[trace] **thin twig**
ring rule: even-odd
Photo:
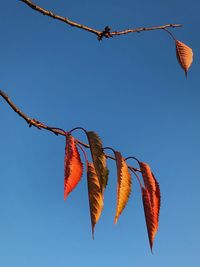
[[[27,5],[34,10],[35,10],[41,13],[50,17],[61,21],[71,26],[79,28],[90,32],[98,36],[101,34],[101,31],[98,31],[86,26],[70,20],[66,17],[63,17],[59,15],[54,14],[54,13],[43,8],[33,3],[32,1],[28,0],[21,0],[21,2],[25,3]]]
[[[180,24],[164,24],[166,25],[159,26],[147,27],[143,27],[131,29],[123,30],[124,31],[119,31],[111,32],[110,34],[113,36],[117,35],[121,35],[131,33],[135,33],[135,32],[139,33],[143,31],[159,30],[168,28],[173,27],[171,28],[178,27],[182,27],[182,25]]]
[[[19,0],[34,10],[48,16],[52,18],[63,22],[73,27],[79,28],[86,31],[90,32],[96,35],[99,41],[103,39],[103,37],[109,38],[114,36],[123,35],[125,34],[146,31],[157,30],[169,28],[179,27],[183,26],[180,24],[166,24],[161,26],[145,27],[141,27],[132,29],[128,29],[121,31],[115,31],[111,32],[110,30],[111,30],[109,26],[106,26],[103,31],[97,30],[87,26],[70,20],[66,17],[65,17],[55,14],[51,11],[45,9],[37,5],[31,1],[29,0]]]
[[[33,126],[40,130],[43,129],[44,129],[58,135],[66,136],[68,132],[69,133],[72,131],[67,132],[61,128],[53,127],[48,126],[37,120],[32,118],[30,118],[24,113],[14,104],[6,93],[1,90],[0,91],[0,95],[8,104],[14,111],[28,123],[29,127]],[[77,139],[76,139],[78,144],[79,144],[85,147],[85,148],[89,148],[91,147],[87,144]],[[106,158],[113,159],[111,160],[116,160],[115,157],[105,154]],[[140,172],[141,172],[140,169],[129,166],[131,168],[135,170],[133,171]],[[81,128],[82,127],[77,127],[77,129]]]

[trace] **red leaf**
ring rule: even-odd
[[[151,204],[150,195],[147,189],[143,187],[142,188],[142,195],[144,210],[146,222],[147,229],[149,240],[149,242],[151,250],[152,250],[154,240],[157,230],[157,218],[154,213]]]
[[[66,198],[69,194],[77,185],[81,178],[83,171],[83,167],[78,150],[76,144],[74,137],[73,138],[70,134],[66,139],[65,157],[64,168],[64,200],[66,200]]]
[[[150,237],[153,237],[153,239],[150,238],[151,242],[150,241],[151,248],[152,250],[153,241],[156,233],[158,229],[159,219],[160,205],[160,201],[161,197],[160,194],[160,190],[159,185],[151,170],[149,165],[143,162],[140,162],[140,166],[142,174],[143,180],[144,180],[145,190],[148,191],[148,196],[147,198],[147,193],[142,193],[145,194],[145,199],[149,198],[150,203],[151,207],[151,213],[153,217],[154,228],[153,235]],[[149,234],[149,229],[148,232]]]

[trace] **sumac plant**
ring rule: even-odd
[[[107,165],[107,160],[113,160],[116,162],[117,176],[117,191],[116,211],[114,217],[115,224],[118,220],[129,200],[133,179],[134,177],[138,181],[141,192],[148,235],[151,250],[152,250],[155,237],[158,230],[160,206],[161,199],[159,185],[150,167],[147,163],[141,161],[135,157],[125,157],[118,151],[110,147],[104,147],[100,138],[96,132],[92,131],[88,131],[84,128],[78,127],[68,131],[58,128],[48,126],[37,120],[30,118],[19,109],[4,92],[0,90],[0,96],[8,103],[11,108],[31,126],[41,129],[45,129],[52,132],[57,135],[63,135],[66,141],[65,148],[64,171],[64,199],[66,200],[69,195],[76,187],[83,176],[83,168],[86,172],[88,190],[88,194],[92,231],[92,235],[94,239],[94,228],[100,218],[104,204],[104,195],[109,177],[109,171]],[[193,52],[191,48],[182,42],[176,39],[172,33],[167,29],[183,26],[180,24],[168,24],[161,26],[157,26],[144,28],[144,27],[119,31],[111,31],[110,27],[106,26],[103,30],[97,30],[70,20],[66,17],[62,17],[35,4],[29,0],[22,0],[20,1],[37,12],[62,22],[68,25],[91,33],[96,36],[99,41],[126,34],[154,30],[162,30],[168,33],[172,38],[175,43],[176,55],[179,63],[187,76],[188,70],[192,63],[193,59]],[[84,143],[73,136],[75,130],[81,130],[87,138],[88,142]],[[136,166],[129,165],[128,161],[135,162]],[[83,153],[84,162],[81,161],[80,153]],[[90,163],[88,157],[92,159]],[[90,157],[87,156],[90,152]]]

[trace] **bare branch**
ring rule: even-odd
[[[8,104],[14,111],[28,123],[29,127],[33,126],[40,130],[43,129],[47,130],[57,135],[59,135],[66,136],[67,132],[61,128],[53,127],[48,126],[37,120],[32,118],[30,118],[24,113],[14,104],[6,93],[1,90],[0,91],[0,95]],[[81,141],[76,139],[78,143],[86,148],[90,148],[90,146],[88,144],[84,143]],[[137,172],[141,172],[140,169],[135,168],[131,166],[127,166]],[[111,160],[116,160],[115,158],[109,155],[105,154],[106,158],[113,159]]]
[[[50,17],[61,21],[71,26],[79,28],[90,32],[93,33],[98,36],[101,34],[101,31],[98,31],[86,26],[75,22],[70,20],[66,17],[63,17],[59,15],[54,14],[54,13],[43,8],[33,3],[32,1],[28,0],[20,0],[24,3],[33,9],[41,13]]]
[[[172,28],[176,27],[180,27],[183,25],[179,24],[168,24],[160,26],[147,27],[143,27],[131,29],[127,29],[122,31],[115,31],[111,32],[110,30],[111,30],[109,26],[106,26],[103,31],[101,31],[91,28],[87,26],[70,20],[66,17],[61,16],[53,13],[53,12],[47,10],[33,3],[32,1],[28,0],[19,0],[24,3],[34,10],[35,10],[54,19],[60,20],[61,21],[73,27],[79,28],[86,31],[90,32],[96,35],[99,41],[103,39],[103,37],[108,38],[119,35],[123,35],[125,34],[138,32],[137,33],[144,31],[157,30],[164,29],[172,27]]]

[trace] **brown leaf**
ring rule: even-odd
[[[87,163],[87,174],[88,188],[88,192],[90,211],[91,220],[92,230],[92,234],[94,240],[94,228],[100,217],[103,207],[103,196],[102,194],[100,185],[99,180],[96,173],[93,163]]]
[[[132,186],[131,176],[128,169],[126,162],[119,151],[115,151],[115,155],[117,168],[117,202],[116,213],[114,222],[117,223],[117,221],[119,217],[123,211],[129,199],[131,191],[131,184]]]
[[[180,41],[176,40],[175,45],[176,43],[176,53],[178,61],[180,65],[183,69],[185,72],[186,77],[187,75],[188,70],[191,65],[193,61],[193,53],[192,49]]]
[[[64,200],[66,200],[66,199],[69,194],[77,185],[80,180],[83,173],[83,167],[78,150],[76,144],[75,140],[70,134],[66,139],[65,157],[64,168]]]
[[[99,181],[102,192],[105,188],[107,184],[108,178],[108,170],[106,164],[106,157],[103,150],[102,142],[98,135],[94,132],[93,131],[89,131],[88,133],[87,131],[87,135],[90,147],[92,158],[94,165]]]

